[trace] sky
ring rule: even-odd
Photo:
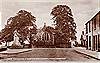
[[[0,30],[5,27],[3,26],[5,25],[8,18],[12,16],[15,16],[18,11],[21,10],[26,10],[32,13],[32,15],[36,17],[36,24],[38,28],[43,27],[44,23],[45,23],[50,26],[52,26],[53,22],[53,20],[51,20],[52,16],[50,15],[50,11],[51,12],[53,7],[55,7],[55,6],[60,4],[65,5],[67,5],[71,8],[74,19],[75,23],[76,21],[77,29],[76,28],[77,34],[76,34],[78,42],[80,39],[81,31],[84,30],[85,26],[84,24],[88,21],[100,10],[99,5],[100,7],[100,0],[12,0],[14,1],[10,0],[0,0],[0,28],[1,26]]]

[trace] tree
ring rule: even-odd
[[[8,40],[10,35],[10,37],[14,35],[12,35],[16,29],[16,31],[17,31],[19,35],[18,35],[20,39],[21,37],[24,42],[27,38],[27,36],[33,33],[36,33],[36,27],[35,23],[36,19],[35,17],[31,15],[31,13],[24,10],[20,10],[17,14],[16,16],[12,17],[11,17],[7,20],[7,24],[4,29],[3,28],[1,32],[2,34],[2,40],[3,38],[6,42],[8,37]],[[12,41],[11,39],[10,41]],[[30,29],[30,27],[31,27],[31,28]]]
[[[56,36],[59,37],[55,39],[58,41],[59,39],[60,42],[64,41],[65,42],[69,42],[70,39],[73,40],[77,39],[76,38],[75,34],[76,32],[75,28],[76,30],[76,23],[74,21],[72,13],[70,8],[66,5],[57,5],[57,6],[53,8],[51,14],[53,16],[52,20],[53,18],[55,25],[55,30],[59,30],[56,32]]]

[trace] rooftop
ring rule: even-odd
[[[94,19],[93,18],[95,18],[99,13],[100,15],[100,11],[98,12],[97,13],[93,15],[93,16],[88,22],[87,21],[85,25]]]

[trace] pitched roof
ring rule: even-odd
[[[100,14],[100,11],[98,12],[95,14],[94,14],[92,18],[87,22],[86,23],[85,25],[91,21],[99,14]]]

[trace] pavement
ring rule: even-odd
[[[8,49],[5,51],[0,52],[0,54],[14,54],[24,52],[33,50],[31,49]]]
[[[86,48],[84,47],[74,47],[74,51],[75,50],[79,53],[89,56],[96,59],[100,59],[97,57],[99,57],[98,53],[100,53],[100,52],[98,52],[90,50],[86,50]]]
[[[5,60],[12,61],[16,60],[14,61],[21,60],[31,61],[36,60],[44,60],[42,61],[46,60],[47,61],[48,60],[53,61],[57,60],[55,61],[99,61],[95,59],[90,57],[83,54],[78,53],[73,49],[75,48],[32,48],[32,51],[30,51],[18,54],[12,54],[11,56],[11,54],[5,57],[3,57],[5,58],[0,60],[2,60],[6,61]]]
[[[4,57],[2,58],[12,56],[19,53],[27,52],[33,50],[31,49],[8,49],[5,51],[0,52],[0,56],[1,58]]]
[[[16,60],[40,60],[41,57],[41,60],[48,60],[46,59],[50,60],[53,60],[54,58],[54,61],[56,57],[56,60],[59,60],[59,58],[62,60],[77,61],[88,61],[86,60],[91,61],[96,61],[97,59],[97,52],[96,51],[86,50],[86,48],[80,47],[76,47],[72,48],[39,48],[25,49],[9,49],[6,51],[0,52],[0,57],[1,57],[5,58],[2,60],[13,60],[11,59]],[[19,53],[21,54],[18,54]]]

